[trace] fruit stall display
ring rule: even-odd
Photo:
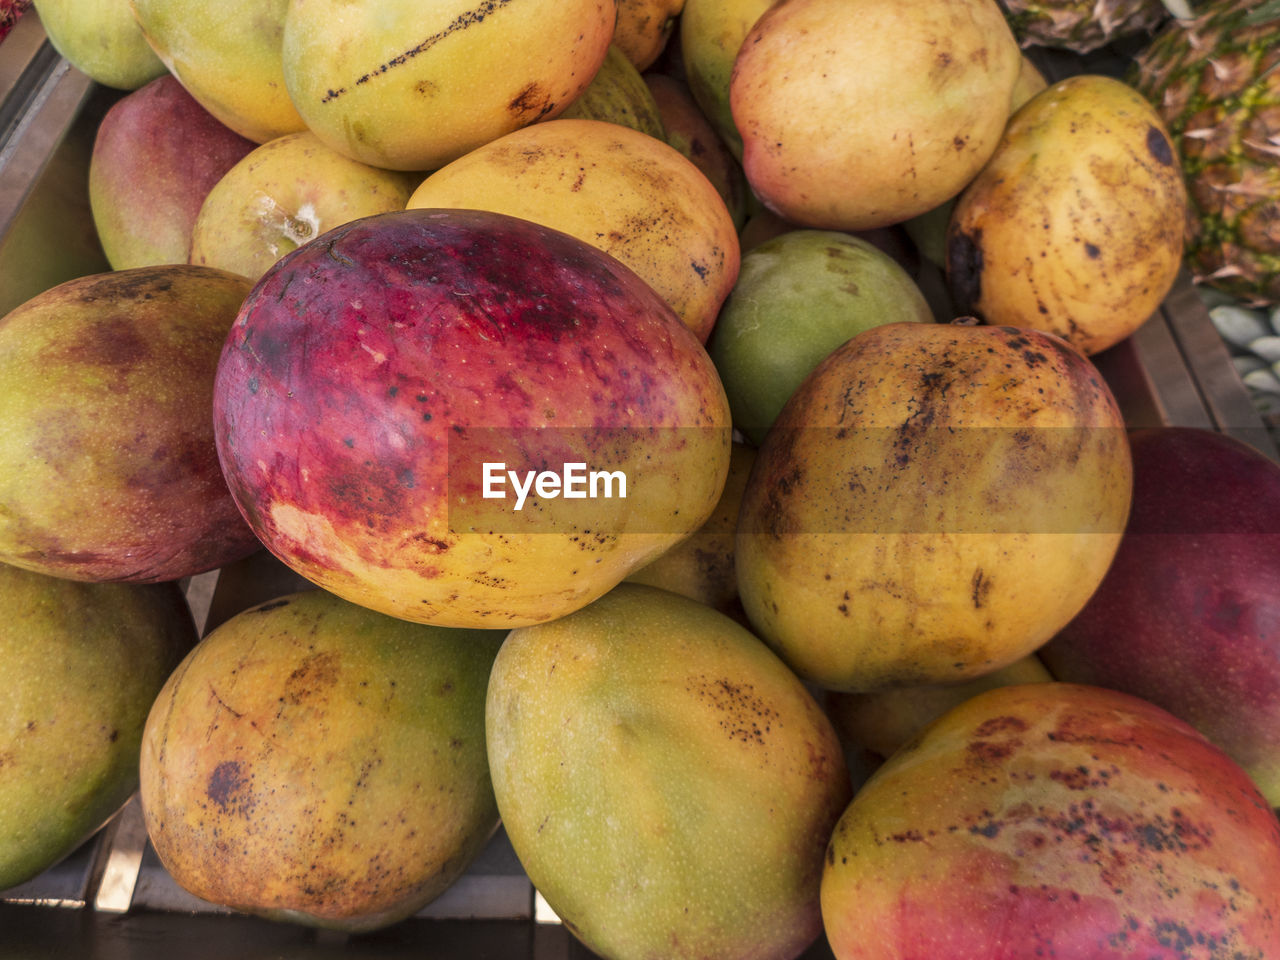
[[[1280,956],[1280,668],[1280,305],[1280,5],[1273,0],[734,0],[560,0],[438,5],[449,15],[419,43],[421,4],[239,1],[215,29],[189,30],[177,0],[0,5],[0,593],[9,623],[0,640],[12,697],[0,693],[0,957],[103,955],[532,958],[1248,957]]]

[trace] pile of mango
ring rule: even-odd
[[[1082,74],[1049,86],[1021,52],[995,0],[376,0],[241,0],[215,5],[159,0],[98,5],[36,0],[50,38],[75,66],[122,93],[99,126],[87,187],[109,271],[49,288],[0,318],[0,563],[10,695],[0,701],[0,889],[26,881],[69,853],[139,790],[150,842],[175,880],[194,895],[247,913],[358,933],[403,921],[451,887],[501,824],[532,882],[575,937],[601,957],[794,958],[822,941],[841,959],[909,957],[1280,955],[1279,725],[1280,465],[1206,431],[1131,431],[1092,357],[1129,337],[1166,296],[1180,267],[1187,194],[1169,134],[1148,102],[1116,78]],[[314,588],[253,605],[199,637],[179,585],[266,550]]]

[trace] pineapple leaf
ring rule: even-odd
[[[1280,0],[1266,0],[1243,16],[1241,23],[1243,27],[1252,27],[1259,26],[1280,18]]]

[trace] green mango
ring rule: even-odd
[[[0,565],[0,662],[5,666],[4,695],[0,697],[0,889],[11,888],[36,876],[76,849],[126,803],[139,784],[139,746],[148,712],[165,679],[198,638],[188,607],[175,583],[145,585],[82,583]]]
[[[789,230],[743,254],[739,276],[720,313],[707,348],[725,385],[735,426],[758,446],[790,396],[826,356],[856,334],[878,325],[898,321],[933,322],[933,314],[921,291],[903,267],[868,241],[839,231]]]
[[[852,792],[840,746],[830,722],[804,685],[756,637],[730,618],[695,600],[642,584],[623,583],[593,604],[559,620],[512,631],[494,663],[486,707],[486,733],[495,793],[508,838],[531,880],[570,931],[603,958],[792,958],[820,934],[817,892],[825,845]]]
[[[632,128],[661,140],[666,139],[662,118],[653,94],[639,72],[616,45],[611,44],[600,68],[589,85],[560,116],[567,118],[595,120],[614,123]]]
[[[71,0],[34,0],[34,5],[51,45],[71,64],[92,79],[106,86],[124,90],[133,90],[166,73],[165,65],[151,48],[133,14],[128,0],[98,0],[88,3]]]

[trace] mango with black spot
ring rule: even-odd
[[[801,675],[826,687],[850,692],[970,680],[1009,664],[1045,643],[1080,610],[1101,581],[1119,544],[1131,498],[1131,460],[1124,423],[1111,392],[1090,361],[1060,338],[1043,332],[969,324],[894,323],[877,326],[853,337],[824,360],[790,398],[760,449],[743,497],[737,535],[736,566],[741,600],[756,631]]]
[[[1167,130],[1153,107],[1137,91],[1110,77],[1085,74],[1056,83],[1027,102],[1010,121],[992,158],[957,200],[947,233],[947,280],[957,307],[990,323],[1046,330],[1065,338],[1086,354],[1094,354],[1124,339],[1145,322],[1168,293],[1181,266],[1187,201],[1182,173]]]
[[[573,933],[597,954],[609,960],[637,958],[790,960],[821,932],[817,897],[824,845],[852,790],[835,731],[806,687],[762,643],[738,623],[694,600],[644,585],[623,583],[595,603],[558,621],[512,631],[493,667],[486,708],[486,731],[495,791],[507,834],[531,880]]]
[[[828,846],[821,895],[824,926],[833,955],[840,960],[898,960],[904,956],[955,960],[978,957],[1215,958],[1274,957],[1280,949],[1280,821],[1244,771],[1192,727],[1145,700],[1100,687],[1044,682],[1005,686],[974,696],[937,719],[878,769],[843,814]]]
[[[448,888],[466,868],[497,827],[497,814],[484,750],[484,693],[489,670],[504,633],[421,626],[358,607],[321,590],[278,598],[244,611],[210,633],[176,669],[155,701],[141,744],[141,797],[149,836],[164,865],[181,886],[206,900],[270,918],[354,931],[385,926],[411,915]]]
[[[604,62],[616,23],[616,4],[611,0],[450,0],[425,5],[415,0],[384,0],[355,4],[345,0],[293,0],[283,23],[284,86],[310,130],[331,148],[369,165],[391,169],[423,171],[434,169],[491,140],[532,123],[558,116],[587,88]]]

